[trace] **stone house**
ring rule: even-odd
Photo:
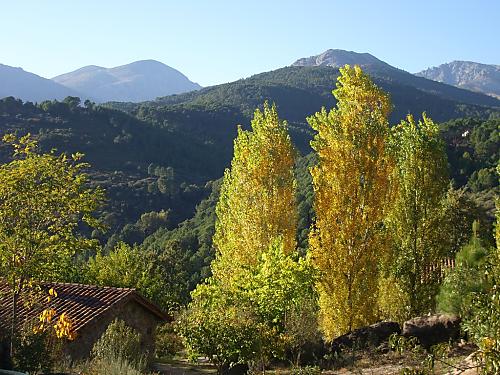
[[[154,339],[155,329],[158,324],[171,319],[155,305],[140,295],[135,289],[97,286],[65,283],[44,283],[40,285],[43,293],[39,293],[31,307],[26,306],[22,302],[18,304],[18,322],[19,328],[28,321],[36,319],[42,310],[49,307],[54,309],[57,313],[54,320],[63,312],[71,319],[76,337],[73,341],[66,341],[64,345],[64,351],[73,361],[88,358],[94,344],[100,337],[113,320],[119,319],[135,329],[141,334],[143,348],[151,353],[154,349]],[[10,325],[12,310],[12,296],[7,286],[0,282],[0,326],[7,332]],[[56,291],[57,296],[47,303],[47,291],[52,288]]]

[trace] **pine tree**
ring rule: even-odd
[[[214,244],[218,252],[214,267],[214,272],[231,272],[241,266],[255,265],[259,257],[277,237],[282,237],[285,254],[290,254],[296,247],[297,214],[295,198],[296,184],[293,171],[295,155],[289,135],[286,122],[279,120],[275,105],[270,107],[266,102],[263,111],[256,110],[252,122],[252,131],[243,131],[240,126],[234,146],[234,156],[230,168],[225,171],[220,197],[216,209],[217,218]]]
[[[331,338],[376,320],[377,280],[378,261],[387,250],[381,230],[388,193],[389,176],[391,163],[386,153],[386,141],[389,129],[388,120],[391,104],[388,95],[378,88],[358,66],[352,67],[346,65],[340,72],[336,90],[332,91],[338,101],[337,107],[328,112],[324,109],[308,119],[309,124],[318,132],[311,144],[318,155],[319,164],[311,169],[315,198],[316,221],[310,235],[310,245],[314,261],[321,273],[319,284],[321,325],[326,338]]]

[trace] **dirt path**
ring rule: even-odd
[[[180,359],[176,360],[170,360],[167,362],[161,363],[157,363],[154,365],[154,369],[161,374],[170,375],[212,375],[216,374],[216,369],[209,363],[205,360],[201,360],[195,364],[189,362],[185,359]]]

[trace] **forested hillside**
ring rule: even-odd
[[[237,124],[247,128],[254,109],[268,99],[276,103],[281,116],[289,122],[289,130],[294,144],[302,155],[309,154],[313,131],[305,122],[306,117],[322,106],[329,108],[336,104],[331,92],[338,75],[338,68],[326,66],[293,66],[254,76],[250,78],[185,94],[169,96],[152,102],[135,103],[110,103],[100,107],[88,101],[82,106],[77,98],[67,98],[64,102],[48,101],[35,105],[7,98],[0,101],[0,124],[2,132],[35,133],[43,150],[55,149],[66,152],[83,152],[91,166],[92,181],[106,188],[109,203],[105,210],[105,221],[111,229],[101,239],[105,241],[114,234],[112,244],[120,238],[129,243],[140,243],[157,228],[139,228],[141,215],[148,212],[166,210],[169,218],[160,225],[171,230],[182,221],[192,216],[196,205],[210,194],[210,187],[207,182],[221,177],[231,158]],[[498,141],[497,119],[484,122],[488,117],[495,118],[498,108],[469,104],[480,101],[496,104],[495,99],[433,82],[441,91],[425,90],[425,79],[412,76],[421,86],[413,87],[407,73],[383,64],[370,67],[375,82],[390,94],[394,104],[391,119],[403,118],[407,113],[421,113],[425,111],[438,121],[468,117],[476,120],[455,120],[442,126],[447,145],[452,175],[458,186],[464,186],[471,179],[472,190],[485,207],[492,208],[492,195],[482,193],[496,185],[492,169],[498,157],[495,146]],[[304,179],[309,178],[305,165],[311,165],[312,158],[299,161],[299,173]],[[309,226],[311,215],[309,208],[304,208],[300,221],[304,230]],[[450,97],[456,98],[457,91],[466,102],[453,101]],[[303,195],[311,198],[313,192],[301,191]],[[305,231],[299,245],[308,237]],[[191,243],[192,252],[198,246]],[[206,235],[203,241],[207,247]]]
[[[110,227],[104,239],[128,223],[134,223],[144,212],[168,210],[168,227],[174,227],[179,222],[191,216],[195,206],[208,192],[205,182],[220,177],[229,158],[229,151],[201,137],[192,137],[180,128],[154,125],[118,111],[96,106],[88,102],[82,108],[77,98],[67,98],[64,102],[46,101],[36,106],[31,103],[23,103],[12,98],[0,99],[0,128],[2,134],[13,132],[22,135],[30,132],[38,140],[42,150],[71,153],[80,152],[85,154],[84,160],[91,165],[89,172],[93,184],[102,186],[106,191],[108,203],[104,209],[104,221]],[[2,145],[1,152],[3,162],[7,161],[8,150]],[[141,236],[131,235],[131,241]]]

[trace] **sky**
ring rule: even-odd
[[[318,54],[330,48],[369,53],[394,66],[412,72],[455,60],[466,60],[500,65],[500,0],[357,0],[288,0],[247,1],[231,0],[84,0],[0,0],[0,63],[18,67],[48,78],[89,65],[111,67],[145,59],[155,59],[181,71],[193,81],[205,86],[232,81],[289,65],[299,58]]]

